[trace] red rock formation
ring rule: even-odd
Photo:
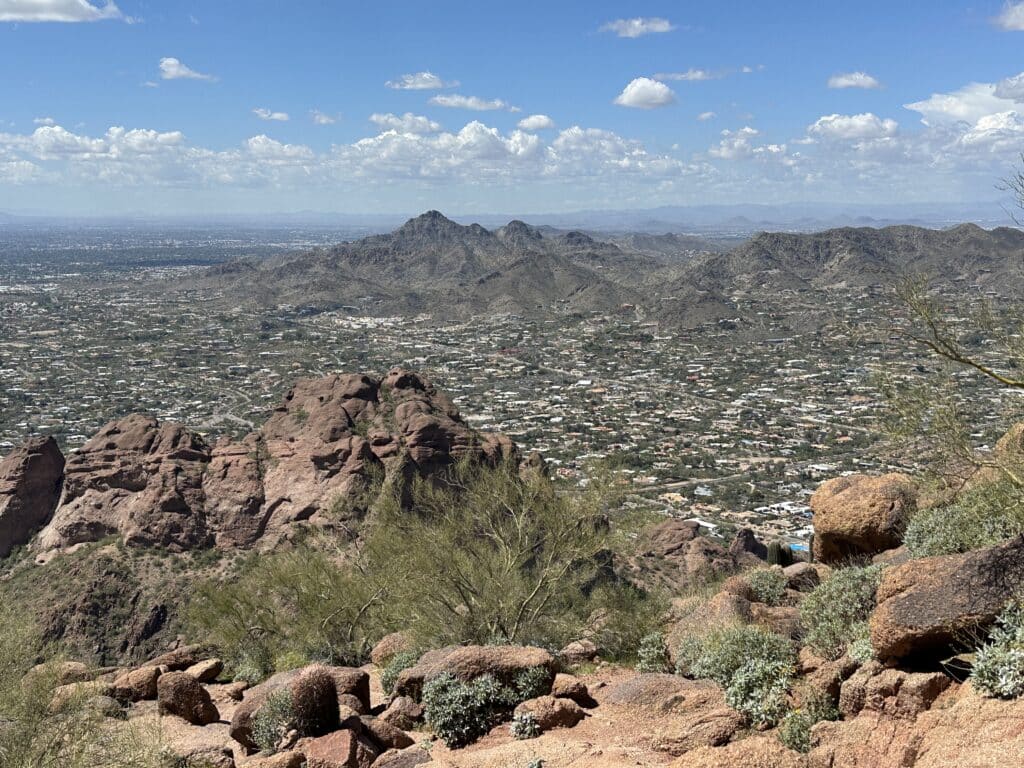
[[[30,440],[14,450],[0,462],[0,558],[8,556],[13,548],[27,543],[36,532],[50,520],[59,499],[65,460],[53,438],[39,438]]]

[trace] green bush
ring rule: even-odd
[[[278,745],[286,734],[296,727],[296,717],[293,704],[291,691],[287,688],[283,688],[271,693],[263,704],[251,719],[252,738],[263,753],[275,753]]]
[[[1024,605],[1014,602],[1003,611],[989,635],[989,642],[977,650],[971,675],[972,685],[986,696],[1008,699],[1017,698],[1024,695]]]
[[[336,540],[314,536],[290,550],[248,556],[228,578],[201,584],[187,612],[194,637],[214,642],[237,667],[268,673],[278,666],[266,660],[304,659],[343,664],[361,664],[373,643],[387,632],[402,629],[422,648],[454,644],[499,642],[558,647],[581,636],[593,637],[613,659],[619,649],[630,655],[664,609],[665,601],[616,580],[609,563],[630,544],[628,523],[619,515],[613,528],[609,513],[615,499],[600,482],[582,491],[562,494],[538,472],[521,477],[512,463],[494,468],[463,462],[447,469],[443,479],[432,482],[416,478],[406,489],[384,483],[364,523],[360,545],[338,552]]]
[[[403,651],[395,654],[389,659],[381,671],[381,682],[382,688],[386,694],[391,694],[398,677],[402,671],[415,665],[419,658],[420,654],[412,651]]]
[[[830,697],[819,691],[807,694],[800,708],[790,711],[783,719],[779,726],[778,736],[783,745],[798,752],[807,753],[810,749],[810,732],[813,726],[819,722],[827,720],[835,720],[839,718],[839,713]]]
[[[523,701],[550,692],[551,672],[544,667],[535,667],[521,672],[507,685],[490,675],[483,675],[465,683],[447,673],[427,682],[423,687],[422,700],[427,721],[437,737],[441,738],[449,747],[456,748],[474,742],[496,725],[509,719],[514,708]]]
[[[837,659],[846,652],[851,643],[863,638],[863,625],[876,605],[875,594],[881,575],[881,566],[876,565],[864,567],[848,567],[834,571],[830,577],[807,595],[800,608],[805,643],[818,654],[828,659]]]
[[[643,638],[637,651],[637,661],[635,668],[639,673],[661,673],[670,671],[671,667],[668,648],[664,636],[661,632],[653,632]]]
[[[960,553],[996,545],[1024,532],[1024,497],[1021,489],[1007,482],[993,482],[965,492],[954,504],[919,511],[910,520],[904,535],[904,543],[912,557],[918,557]]]
[[[770,606],[777,606],[782,603],[787,585],[787,579],[779,568],[762,568],[746,573],[744,577],[749,585],[757,601]]]
[[[538,737],[541,733],[540,727],[534,715],[530,712],[514,716],[510,724],[510,732],[513,737],[518,740],[532,739]]]
[[[505,718],[506,713],[514,706],[510,690],[490,675],[485,675],[464,683],[448,673],[425,683],[422,698],[427,721],[437,737],[441,739],[451,748],[457,748],[474,742]]]
[[[790,641],[763,628],[754,626],[738,626],[710,630],[705,634],[689,636],[682,641],[677,654],[679,672],[690,677],[710,679],[718,683],[725,691],[727,703],[756,725],[772,725],[784,714],[786,707],[786,691],[795,672],[796,656],[795,649]]]

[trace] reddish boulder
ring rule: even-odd
[[[193,677],[184,672],[170,672],[159,677],[157,698],[160,713],[176,715],[194,725],[204,726],[219,720],[219,713],[206,689]]]
[[[882,476],[850,475],[832,479],[822,484],[811,498],[814,530],[813,550],[816,559],[824,563],[842,562],[852,557],[869,556],[900,546],[907,522],[917,508],[917,487],[907,475],[892,473]]]
[[[65,460],[54,438],[32,438],[0,460],[0,558],[8,557],[13,548],[26,544],[36,532],[50,521],[60,497],[65,464]]]
[[[586,713],[576,702],[569,699],[546,696],[541,696],[521,703],[516,707],[514,712],[515,716],[531,715],[542,732],[557,728],[570,728],[575,725],[585,717]]]
[[[369,768],[379,756],[379,752],[368,739],[352,730],[337,731],[314,739],[302,739],[297,746],[305,756],[307,768]]]
[[[884,571],[877,593],[878,605],[870,619],[872,645],[881,660],[911,658],[918,662],[927,659],[945,658],[966,633],[992,623],[1008,602],[1024,588],[1024,536],[1010,542],[986,549],[960,554],[922,558]]]
[[[144,666],[124,673],[115,678],[113,682],[113,697],[119,701],[126,702],[133,702],[156,699],[158,695],[158,680],[161,675],[161,668],[154,666]]]

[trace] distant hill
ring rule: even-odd
[[[227,301],[331,308],[348,307],[361,314],[430,314],[435,317],[457,319],[502,313],[552,315],[576,312],[613,311],[627,305],[668,327],[687,327],[725,319],[753,322],[743,314],[744,297],[763,299],[781,293],[810,292],[893,284],[902,275],[921,275],[953,284],[1024,291],[1024,232],[1006,227],[987,230],[969,223],[940,231],[902,224],[884,228],[844,227],[811,234],[761,232],[732,250],[698,237],[674,234],[626,233],[599,239],[585,232],[537,228],[516,220],[490,231],[478,224],[461,225],[432,210],[410,220],[395,231],[304,253],[234,261],[213,268],[192,279],[185,287],[221,292]]]
[[[599,241],[582,232],[546,233],[515,220],[491,232],[478,224],[461,225],[433,210],[410,220],[390,234],[372,236],[330,248],[265,260],[237,260],[208,270],[185,287],[221,290],[230,300],[323,307],[349,306],[371,314],[404,314],[428,312],[437,316],[462,318],[483,313],[556,313],[597,310],[606,311],[641,303],[651,278],[681,260],[668,243],[648,252],[634,247],[627,251],[612,243]]]

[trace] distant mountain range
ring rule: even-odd
[[[1024,231],[1008,228],[985,229],[969,223],[941,231],[903,225],[884,228],[840,228],[812,234],[760,233],[731,251],[718,243],[691,236],[633,233],[602,240],[584,232],[534,228],[517,219],[491,231],[478,224],[460,225],[434,210],[406,222],[394,232],[295,255],[233,261],[204,271],[186,283],[185,288],[218,292],[231,301],[297,305],[323,309],[348,307],[358,314],[430,314],[436,318],[463,319],[476,315],[501,313],[551,315],[575,312],[630,310],[677,327],[740,315],[743,295],[889,285],[902,275],[920,274],[937,280],[981,286],[1024,289]]]

